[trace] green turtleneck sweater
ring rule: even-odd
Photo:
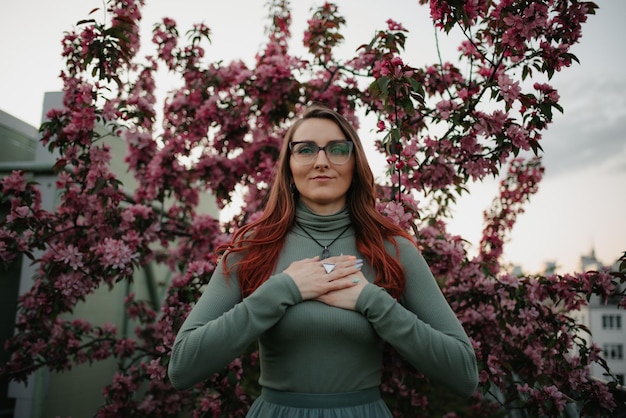
[[[461,395],[470,396],[476,388],[478,378],[475,355],[467,335],[443,296],[427,264],[415,246],[404,238],[396,238],[400,251],[400,260],[406,272],[406,287],[399,303],[384,290],[373,283],[376,275],[366,261],[361,271],[370,283],[362,291],[354,311],[332,307],[317,301],[303,301],[300,292],[290,276],[283,272],[293,261],[320,255],[322,248],[297,225],[288,234],[273,275],[252,294],[242,300],[235,272],[225,276],[220,262],[200,298],[183,324],[175,340],[169,365],[169,376],[174,387],[184,390],[221,370],[255,341],[259,341],[261,373],[259,382],[262,386],[281,391],[312,393],[334,393],[355,391],[380,386],[383,342],[388,342],[419,371]],[[347,210],[328,216],[316,215],[300,203],[297,212],[297,222],[319,242],[327,246],[351,222]],[[354,231],[351,226],[329,248],[331,255],[353,255],[364,258],[357,250]],[[395,256],[394,246],[389,242],[386,249]]]

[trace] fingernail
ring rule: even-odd
[[[359,283],[360,281],[360,279],[356,278],[352,280],[352,283]]]

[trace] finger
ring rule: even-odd
[[[335,291],[356,286],[360,284],[363,279],[360,278],[354,275],[349,276],[345,277],[335,280],[329,282],[329,292]]]
[[[364,263],[363,259],[356,259],[353,267],[358,270],[360,271],[362,268]]]
[[[315,256],[311,258],[306,258],[301,261],[310,262],[319,262],[319,256]]]

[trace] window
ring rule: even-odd
[[[604,355],[605,359],[610,360],[619,360],[623,359],[623,344],[616,344],[608,343],[603,346]]]
[[[603,315],[602,318],[602,328],[605,329],[617,330],[621,330],[621,315]]]

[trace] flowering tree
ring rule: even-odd
[[[22,255],[30,256],[38,267],[33,288],[20,297],[16,334],[4,346],[13,355],[2,368],[2,375],[20,382],[41,366],[59,372],[88,361],[116,358],[120,368],[104,391],[105,400],[97,417],[139,416],[160,417],[191,410],[193,416],[243,416],[254,395],[255,349],[231,363],[226,370],[183,394],[172,389],[165,373],[175,333],[213,271],[213,252],[236,228],[258,215],[271,178],[284,130],[302,106],[318,101],[341,111],[358,127],[357,110],[378,116],[377,148],[388,157],[388,176],[379,186],[379,210],[412,232],[474,344],[481,369],[480,389],[470,401],[443,397],[427,381],[390,350],[384,372],[383,391],[396,416],[446,415],[481,416],[516,408],[534,415],[558,416],[574,401],[586,412],[609,412],[616,406],[609,386],[589,378],[589,364],[603,361],[597,346],[588,347],[579,334],[584,328],[567,315],[585,304],[592,293],[606,298],[618,292],[624,273],[603,271],[548,277],[513,277],[503,272],[500,262],[504,242],[524,204],[537,189],[543,173],[540,159],[521,155],[541,155],[541,137],[559,106],[557,91],[545,82],[526,83],[536,77],[548,78],[577,60],[568,49],[580,40],[582,23],[597,8],[593,3],[563,0],[472,2],[430,0],[431,17],[440,34],[458,29],[464,36],[458,66],[446,61],[416,69],[402,59],[407,32],[400,23],[391,21],[347,61],[334,56],[346,23],[335,5],[327,3],[313,12],[303,39],[308,58],[290,55],[290,11],[288,2],[276,0],[269,5],[268,38],[251,69],[242,62],[212,62],[204,56],[211,30],[202,24],[194,26],[182,41],[175,21],[166,18],[153,29],[154,55],[138,58],[142,0],[108,0],[108,22],[86,20],[64,38],[64,107],[50,111],[41,129],[43,143],[60,155],[55,166],[60,199],[55,211],[42,210],[38,186],[22,171],[3,178],[0,199],[11,207],[0,228],[0,261],[6,266]],[[135,338],[122,337],[114,327],[99,327],[65,315],[102,285],[131,281],[134,273],[152,263],[166,266],[173,274],[159,308],[130,294],[125,301],[126,310],[137,325]],[[445,223],[456,198],[467,191],[468,183],[499,175],[506,168],[498,198],[485,216],[485,228],[477,256],[471,258],[461,237],[448,234]],[[124,138],[128,146],[126,163],[140,186],[127,191],[110,168],[110,150],[98,125]],[[221,208],[230,203],[239,189],[243,200],[241,211],[224,224],[197,209],[201,193],[211,192]],[[161,69],[180,76],[181,85],[156,109],[155,75]]]

